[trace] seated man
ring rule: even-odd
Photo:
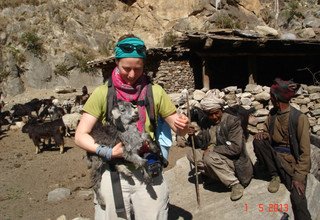
[[[244,187],[248,185],[253,175],[253,169],[252,164],[245,147],[245,139],[243,130],[241,126],[241,121],[239,117],[230,114],[223,111],[224,101],[211,94],[211,95],[204,98],[200,103],[207,116],[209,124],[208,128],[203,128],[198,136],[194,136],[194,140],[196,147],[200,147],[202,149],[196,149],[196,155],[198,170],[202,170],[203,174],[213,179],[221,181],[227,187],[231,188],[231,194],[230,199],[233,201],[240,199],[243,195]],[[188,153],[187,158],[194,164],[194,159],[192,154]],[[190,128],[189,135],[194,135],[194,129]]]
[[[253,142],[254,149],[258,162],[264,164],[267,168],[272,179],[268,187],[269,192],[274,193],[278,191],[281,180],[290,192],[290,197],[295,220],[309,220],[311,217],[307,207],[307,201],[305,196],[306,180],[311,167],[310,148],[309,122],[307,116],[296,109],[290,106],[289,101],[295,94],[299,87],[299,85],[291,81],[284,81],[280,79],[276,79],[270,90],[271,100],[274,107],[270,112],[265,124],[263,132],[257,133]]]

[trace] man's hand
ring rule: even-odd
[[[193,126],[189,126],[188,133],[189,136],[194,136],[196,132],[195,127]]]
[[[254,137],[256,139],[261,140],[270,139],[270,136],[268,132],[261,132],[257,133]]]
[[[298,192],[298,193],[301,197],[302,194],[303,196],[305,192],[305,186],[302,182],[295,180],[293,180],[292,183],[292,187],[295,187]]]

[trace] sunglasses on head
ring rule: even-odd
[[[137,46],[130,44],[118,44],[117,47],[119,47],[123,52],[127,53],[131,53],[135,50],[136,50],[138,54],[142,54],[146,53],[146,47],[143,45],[135,45]]]

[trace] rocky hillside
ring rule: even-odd
[[[101,82],[101,73],[86,66],[87,61],[110,56],[115,42],[122,35],[130,32],[136,34],[146,41],[147,47],[157,47],[172,46],[177,38],[186,32],[207,32],[218,29],[230,29],[253,30],[258,26],[272,27],[280,33],[279,38],[283,37],[293,39],[319,39],[320,17],[320,7],[317,0],[288,0],[279,2],[275,0],[184,0],[166,1],[144,0],[117,0],[111,1],[99,0],[4,0],[0,4],[0,80],[2,92],[9,96],[22,93],[29,88],[53,88],[59,85],[68,85],[79,88],[84,84],[95,85]]]

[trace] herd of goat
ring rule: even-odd
[[[85,86],[82,89],[82,95],[77,95],[74,101],[66,100],[61,103],[58,99],[51,97],[48,99],[40,99],[36,98],[26,103],[13,105],[11,109],[6,111],[2,111],[4,104],[2,100],[0,104],[0,136],[3,131],[1,127],[6,125],[9,127],[15,124],[19,121],[23,121],[25,123],[22,127],[22,132],[28,134],[30,139],[33,141],[37,153],[48,147],[55,146],[60,148],[60,153],[64,153],[64,136],[71,136],[70,132],[75,130],[80,119],[82,107],[88,99],[89,95]],[[54,145],[50,142],[54,140]]]

